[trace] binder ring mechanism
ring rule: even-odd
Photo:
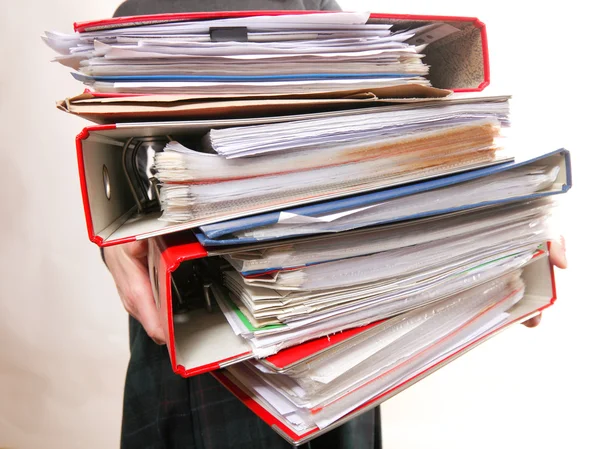
[[[122,163],[127,183],[134,199],[139,213],[146,213],[160,211],[159,194],[160,194],[158,180],[153,176],[152,168],[155,152],[162,151],[166,144],[171,140],[170,136],[153,136],[149,137],[132,137],[127,140],[123,147],[122,158]],[[108,176],[108,171],[106,171],[105,182],[105,187],[107,196],[110,200],[110,184]]]
[[[194,261],[187,265],[182,265],[174,274],[171,279],[172,290],[173,294],[173,310],[174,314],[184,314],[193,309],[203,308],[210,314],[213,310],[213,295],[215,286],[212,279],[204,266],[198,264]]]

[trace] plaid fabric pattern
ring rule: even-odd
[[[135,319],[130,318],[130,337],[131,359],[128,367],[125,387],[121,443],[122,449],[231,449],[235,448],[254,449],[288,449],[292,447],[209,374],[201,375],[185,379],[172,372],[166,347],[154,343]],[[301,446],[304,449],[381,449],[380,410],[376,408],[329,432]]]

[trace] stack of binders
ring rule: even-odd
[[[173,370],[184,377],[209,372],[288,441],[299,445],[377,405],[507,327],[536,315],[556,300],[552,268],[547,258],[552,232],[553,197],[571,187],[570,156],[565,149],[528,154],[507,136],[510,96],[485,95],[489,72],[485,27],[478,19],[353,13],[262,11],[141,16],[75,24],[75,34],[47,33],[44,39],[58,54],[56,60],[74,70],[73,76],[87,86],[85,93],[57,103],[58,108],[99,123],[85,128],[76,139],[82,192],[89,238],[102,247],[149,238],[149,274],[168,343]]]

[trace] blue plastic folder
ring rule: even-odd
[[[291,237],[286,235],[274,238],[239,238],[232,234],[278,223],[283,213],[312,217],[346,211],[350,209],[371,206],[382,202],[443,188],[527,166],[533,166],[545,164],[560,166],[560,171],[556,182],[552,187],[527,195],[474,203],[468,203],[452,208],[431,210],[420,214],[404,215],[400,212],[393,218],[383,221],[364,223],[361,227],[392,223],[472,209],[480,207],[497,205],[513,202],[540,198],[563,193],[569,190],[572,184],[570,154],[565,148],[524,161],[507,163],[426,181],[345,198],[327,201],[311,205],[272,212],[202,226],[195,231],[196,237],[206,247],[243,245],[266,241],[280,240]],[[338,227],[333,225],[325,232],[340,232],[358,227]],[[314,233],[299,234],[295,231],[293,238]]]

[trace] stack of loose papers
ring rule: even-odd
[[[57,61],[76,70],[74,76],[98,92],[117,93],[206,94],[214,98],[242,96],[288,95],[350,90],[359,86],[376,88],[406,84],[429,85],[427,80],[428,66],[422,62],[424,46],[416,46],[408,42],[420,29],[392,32],[389,24],[366,24],[370,14],[340,12],[327,14],[285,15],[193,21],[113,28],[68,35],[49,31],[43,38],[58,54]]]
[[[166,221],[179,222],[198,220],[208,223],[288,206],[354,194],[492,164],[507,160],[506,156],[497,156],[499,130],[508,124],[508,97],[476,97],[427,103],[426,107],[408,105],[374,108],[341,114],[336,113],[318,114],[316,118],[211,130],[206,136],[202,148],[189,149],[176,142],[169,142],[164,151],[156,154],[154,169],[161,186],[160,199]]]
[[[485,36],[472,26],[425,20],[394,20],[395,24],[369,23],[369,13],[336,12],[220,18],[199,15],[147,17],[98,23],[73,34],[47,32],[43,39],[58,55],[55,60],[73,70],[72,75],[87,87],[85,94],[59,104],[62,109],[99,121],[156,119],[153,123],[117,124],[115,138],[97,137],[123,155],[123,167],[109,164],[134,192],[152,187],[152,197],[132,198],[128,190],[113,196],[130,198],[131,204],[108,203],[109,215],[93,214],[95,222],[104,222],[115,234],[123,222],[140,224],[136,237],[195,227],[211,261],[185,248],[177,253],[187,260],[170,285],[159,286],[165,319],[171,323],[171,358],[177,372],[182,347],[208,349],[184,371],[190,373],[228,366],[216,375],[236,393],[243,393],[298,435],[326,428],[355,411],[515,318],[514,306],[525,296],[524,280],[540,275],[532,262],[545,254],[545,242],[552,238],[550,194],[565,191],[570,182],[568,156],[564,150],[516,164],[503,146],[509,122],[509,95],[456,94],[432,87],[420,35],[429,37],[432,80],[448,74],[447,86],[485,85],[463,80],[454,63],[469,57],[443,53],[450,47],[482,51]],[[335,342],[281,367],[266,359],[288,348],[299,353],[339,332]],[[435,45],[433,41],[458,31],[469,38],[463,43],[453,37]],[[183,296],[174,282],[191,290],[202,289],[202,305],[195,290]],[[204,326],[188,319],[201,306]],[[160,203],[162,223],[156,223],[155,198]],[[528,292],[525,302],[537,304],[538,295]],[[83,193],[92,204],[95,189]],[[154,138],[146,153],[137,149]],[[178,305],[170,311],[171,291]],[[195,121],[165,122],[182,117]],[[225,345],[233,354],[219,353]],[[106,148],[92,145],[95,154]]]
[[[337,420],[373,398],[430,367],[450,353],[464,346],[483,334],[505,323],[509,316],[506,312],[524,296],[524,285],[518,269],[489,282],[451,296],[444,300],[389,319],[370,329],[358,338],[350,340],[332,350],[323,352],[282,372],[273,370],[268,364],[260,361],[243,362],[227,368],[228,374],[260,404],[299,434],[317,428],[326,428]]]
[[[225,256],[233,268],[223,272],[225,290],[217,291],[218,302],[235,332],[248,340],[257,356],[264,357],[307,340],[393,316],[441,299],[505,274],[527,264],[537,252],[540,244],[549,238],[550,230],[548,225],[551,203],[543,200],[530,204],[509,206],[424,222],[418,222],[288,243],[262,249],[248,249]]]

